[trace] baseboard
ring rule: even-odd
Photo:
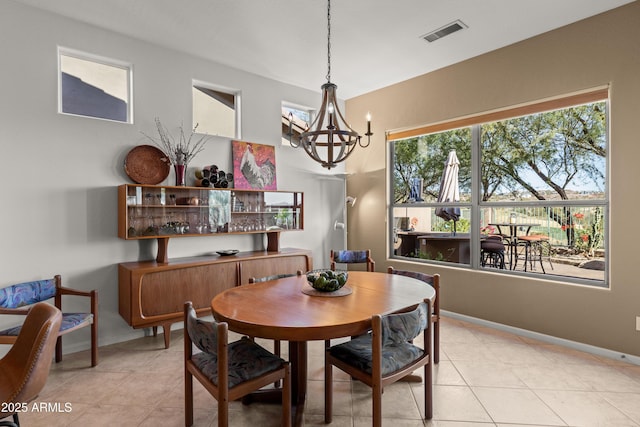
[[[452,312],[442,310],[440,315],[476,324],[511,333],[517,335],[545,342],[562,346],[607,358],[630,363],[636,365],[640,365],[640,357],[633,355],[626,354],[590,345],[531,331],[494,322]]]

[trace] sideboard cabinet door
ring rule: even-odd
[[[130,326],[137,328],[153,327],[155,335],[158,326],[162,326],[164,333],[165,347],[169,347],[171,324],[181,322],[183,318],[183,309],[185,301],[191,301],[199,315],[207,315],[211,313],[210,306],[211,300],[218,294],[227,289],[247,283],[250,277],[261,277],[279,274],[288,274],[312,269],[312,259],[309,251],[300,249],[284,249],[277,252],[258,251],[240,253],[234,256],[205,256],[173,259],[166,263],[151,261],[132,262],[119,264],[119,313]]]

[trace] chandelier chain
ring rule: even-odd
[[[331,79],[331,25],[330,4],[330,0],[328,0],[327,3],[328,4],[327,9],[327,60],[328,58],[327,67],[327,73],[326,78],[329,83]]]

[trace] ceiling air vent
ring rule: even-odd
[[[449,35],[457,31],[467,28],[467,27],[461,20],[457,20],[453,22],[446,25],[445,26],[421,36],[423,39],[429,42],[433,42],[439,39]]]

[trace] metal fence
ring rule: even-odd
[[[497,233],[497,229],[488,225],[502,223],[507,224],[511,222],[538,224],[529,230],[529,234],[542,234],[548,236],[552,247],[574,247],[586,249],[604,249],[604,216],[602,207],[592,206],[572,206],[485,207],[481,209],[481,231],[486,234]],[[452,223],[436,216],[433,208],[432,213],[432,230],[437,231],[452,231]],[[457,232],[470,232],[470,210],[462,208],[461,217],[456,226]],[[522,227],[518,231],[522,233],[527,233],[527,227]]]

